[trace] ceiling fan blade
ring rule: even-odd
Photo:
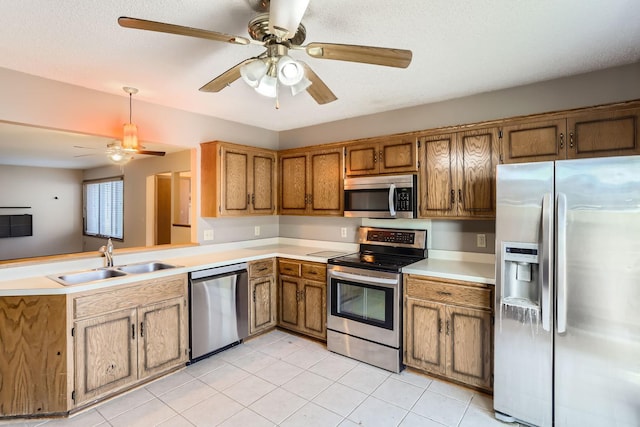
[[[269,8],[269,31],[274,34],[284,39],[288,39],[293,38],[297,31],[310,0],[271,0]]]
[[[166,153],[161,151],[157,151],[141,150],[137,150],[136,153],[139,154],[148,155],[161,156],[165,156]]]
[[[299,61],[303,64],[305,71],[305,76],[310,80],[312,84],[306,89],[310,96],[312,96],[317,103],[321,105],[329,103],[338,99],[333,93],[319,77],[305,62]]]
[[[228,86],[236,80],[241,77],[240,68],[245,64],[254,60],[256,58],[250,58],[243,61],[234,66],[212,80],[200,88],[199,90],[205,92],[218,92]]]
[[[123,27],[167,33],[195,37],[211,40],[230,43],[234,44],[245,45],[252,43],[252,41],[246,38],[238,36],[206,30],[153,21],[127,17],[120,17],[118,20],[119,25]]]
[[[307,54],[315,58],[336,60],[365,63],[379,65],[401,68],[407,68],[411,62],[412,56],[412,52],[408,50],[356,45],[352,45],[325,43],[311,43],[305,46]]]

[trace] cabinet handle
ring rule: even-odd
[[[309,203],[308,198],[308,194],[305,194],[304,203],[306,205]]]
[[[142,321],[140,324],[140,337],[144,337],[144,324]]]
[[[455,190],[452,189],[451,192],[451,204],[452,206],[455,202]]]
[[[560,141],[559,145],[560,149],[563,149],[564,147],[564,134],[562,133],[560,133]]]
[[[378,153],[374,152],[373,159],[374,161],[374,165],[377,161],[377,154]]]
[[[449,336],[450,334],[450,321],[448,320],[446,320],[446,335]]]
[[[569,135],[569,139],[570,145],[569,143],[570,148],[574,148],[574,133],[572,132],[571,131]]]
[[[250,203],[250,194],[247,194],[247,205],[251,204]]]
[[[132,339],[135,339],[135,324],[133,324],[131,325],[132,331]]]
[[[460,204],[463,204],[463,198],[461,189],[458,189],[458,199]]]
[[[452,294],[453,293],[442,291],[438,291],[437,293],[440,295],[447,296],[451,296]]]
[[[439,319],[439,323],[438,332],[439,334],[442,333],[442,319]]]
[[[256,289],[254,289],[253,292],[253,301],[255,305],[256,302]]]
[[[383,151],[380,151],[379,154],[379,159],[381,163],[383,160]]]
[[[313,194],[309,194],[308,196],[309,200],[309,204],[313,204]]]
[[[257,270],[260,272],[264,271],[268,269],[267,267],[264,267]]]
[[[255,205],[255,194],[254,192],[251,196],[251,204],[254,205]]]

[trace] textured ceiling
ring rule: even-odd
[[[252,8],[258,0],[166,0],[144,1],[118,0],[1,0],[0,5],[0,67],[6,68],[123,96],[122,86],[131,86],[141,89],[136,99],[278,131],[422,104],[581,73],[640,61],[640,1],[636,0],[476,0],[470,1],[426,0],[312,0],[303,22],[307,30],[307,43],[314,41],[392,47],[413,50],[413,61],[407,70],[311,58],[300,50],[291,55],[306,61],[339,98],[336,102],[318,106],[306,92],[294,97],[282,93],[280,110],[276,110],[272,99],[261,97],[240,80],[218,93],[201,93],[198,88],[237,63],[263,51],[259,45],[240,46],[182,36],[121,28],[117,23],[118,16],[129,16],[247,36],[247,23],[257,12]]]

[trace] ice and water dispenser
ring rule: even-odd
[[[502,304],[532,309],[539,309],[541,290],[540,291],[539,272],[539,249],[538,245],[534,243],[512,242],[503,242],[502,247],[502,272],[503,276],[502,299]]]

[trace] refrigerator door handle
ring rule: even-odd
[[[545,331],[551,331],[552,313],[553,279],[553,221],[553,199],[551,193],[545,193],[543,197],[542,206],[542,261],[541,265],[542,271],[541,277],[542,293],[541,310],[542,326]]]
[[[567,220],[567,202],[565,193],[558,193],[557,198],[557,332],[562,333],[566,332],[567,314],[567,268],[566,263],[567,259],[566,252]]]

